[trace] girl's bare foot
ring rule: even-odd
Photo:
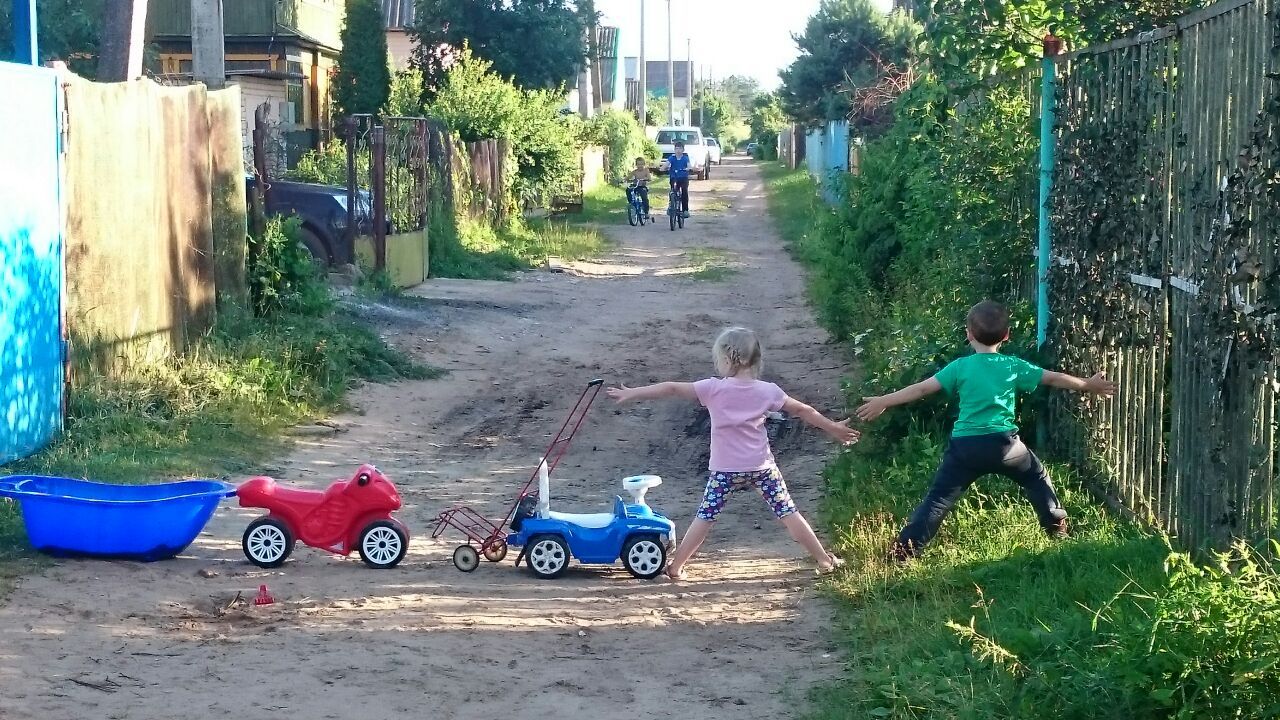
[[[671,581],[677,582],[687,580],[687,575],[683,568],[676,568],[673,566],[669,566],[664,572],[664,575]]]
[[[834,573],[836,570],[845,565],[845,561],[831,553],[827,553],[828,562],[819,564],[817,571],[818,575],[828,575]]]

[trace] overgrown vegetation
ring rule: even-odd
[[[51,446],[31,458],[3,467],[4,473],[40,473],[124,483],[144,483],[172,477],[240,474],[281,446],[280,433],[288,427],[340,408],[345,394],[356,382],[430,377],[436,374],[387,346],[369,327],[342,311],[298,249],[295,222],[273,220],[263,238],[255,241],[250,256],[250,284],[254,314],[227,307],[221,312],[217,326],[185,354],[162,362],[125,358],[107,376],[93,362],[92,342],[75,343],[84,350],[77,355],[65,433]],[[0,548],[22,547],[24,534],[14,506],[0,501]],[[6,571],[6,556],[0,553],[0,583]]]
[[[1065,466],[1051,469],[1071,517],[1072,539],[1053,544],[1040,532],[1034,514],[1011,483],[987,477],[961,502],[921,561],[903,568],[885,562],[888,545],[932,479],[951,423],[948,405],[938,398],[892,411],[828,468],[825,511],[855,569],[831,585],[843,602],[842,639],[849,657],[847,678],[814,693],[816,718],[1264,718],[1280,716],[1280,596],[1271,547],[1264,554],[1241,546],[1214,562],[1198,566],[1156,534],[1102,510]],[[966,351],[962,322],[968,306],[986,297],[1008,302],[1014,310],[1013,340],[1006,352],[1035,357],[1030,297],[1036,214],[1036,137],[1027,76],[1017,70],[1039,51],[1035,41],[1050,29],[1064,37],[1098,42],[1168,19],[1194,2],[1127,4],[1123,22],[1110,20],[1118,4],[1083,4],[1084,18],[1056,1],[1004,0],[988,3],[932,2],[919,13],[926,26],[905,91],[890,100],[891,117],[855,126],[864,139],[859,176],[846,178],[836,207],[818,202],[808,177],[767,166],[771,211],[792,252],[810,269],[810,295],[822,322],[859,360],[861,375],[849,385],[849,403],[925,378]],[[1019,420],[1030,431],[1040,397],[1034,396]]]
[[[619,182],[633,170],[635,158],[644,158],[654,162],[661,156],[657,145],[645,135],[644,130],[631,112],[615,109],[606,109],[587,122],[583,131],[583,141],[606,148],[608,159],[608,173],[610,182]]]

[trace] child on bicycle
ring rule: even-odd
[[[675,141],[673,145],[674,154],[668,158],[669,166],[669,179],[671,188],[679,192],[680,206],[677,210],[682,213],[684,218],[689,218],[689,179],[690,157],[684,153],[685,144],[681,141]]]
[[[650,213],[648,187],[651,177],[646,158],[642,157],[636,157],[633,171],[627,175],[628,182],[627,191],[627,200],[630,205],[638,194],[641,201],[643,215],[647,217]]]
[[[1108,396],[1115,394],[1116,386],[1100,372],[1087,379],[1042,369],[1017,357],[1000,354],[999,347],[1009,339],[1009,311],[997,302],[985,301],[971,308],[967,317],[967,336],[974,353],[954,361],[930,378],[888,395],[867,398],[855,414],[864,422],[873,421],[886,410],[943,391],[956,400],[958,412],[951,439],[931,487],[898,536],[892,548],[892,557],[902,562],[916,557],[935,535],[946,515],[973,482],[985,474],[1001,474],[1019,485],[1034,508],[1045,532],[1056,539],[1067,536],[1066,514],[1040,461],[1020,440],[1014,418],[1017,395],[1031,392],[1041,385]]]
[[[826,550],[793,502],[771,451],[765,425],[766,414],[784,411],[825,432],[843,445],[855,443],[860,433],[848,427],[848,420],[833,422],[807,405],[790,397],[775,384],[761,381],[762,349],[753,331],[736,326],[722,332],[713,345],[713,360],[718,377],[689,382],[664,382],[637,388],[623,386],[608,389],[608,395],[619,403],[670,397],[697,401],[709,410],[711,422],[711,449],[708,481],[696,516],[674,554],[665,572],[671,580],[683,580],[685,563],[696,553],[732,493],[753,488],[760,493],[795,541],[801,544],[817,562],[820,575],[832,572],[844,562]]]

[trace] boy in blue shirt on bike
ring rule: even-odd
[[[684,142],[676,141],[673,145],[674,154],[669,157],[669,178],[672,189],[678,190],[681,204],[679,209],[685,219],[689,217],[689,197],[688,193],[690,158],[684,152]]]
[[[972,483],[985,474],[1003,475],[1019,485],[1037,513],[1040,525],[1053,538],[1067,536],[1066,514],[1041,462],[1019,437],[1015,419],[1016,398],[1043,385],[1079,392],[1108,396],[1114,395],[1117,386],[1100,372],[1087,379],[1043,369],[1017,357],[1001,354],[1000,348],[1010,337],[1010,312],[1002,305],[986,300],[970,309],[967,319],[967,338],[974,353],[952,362],[930,378],[890,394],[868,398],[855,414],[864,422],[872,422],[889,408],[906,404],[940,391],[954,398],[959,410],[949,444],[931,487],[894,542],[891,554],[899,562],[915,558],[935,535],[946,515]]]

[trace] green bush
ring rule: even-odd
[[[545,203],[556,195],[569,189],[577,182],[580,169],[578,147],[582,132],[581,122],[576,116],[561,114],[565,96],[560,92],[523,90],[492,72],[492,64],[473,55],[465,47],[460,60],[452,65],[426,111],[468,141],[496,138],[509,139],[517,167],[516,192],[520,199],[537,204]]]
[[[634,115],[626,111],[611,109],[598,114],[589,121],[584,129],[584,137],[589,143],[605,147],[608,151],[609,171],[610,180],[616,182],[622,180],[634,167],[634,159],[641,156],[655,161],[660,156],[656,144],[649,141]]]
[[[247,270],[250,295],[255,314],[265,317],[285,310],[310,315],[319,315],[326,311],[332,302],[327,288],[319,278],[319,271],[306,248],[301,244],[299,232],[302,222],[295,217],[285,218],[276,217],[268,219],[263,237],[249,237]]]

